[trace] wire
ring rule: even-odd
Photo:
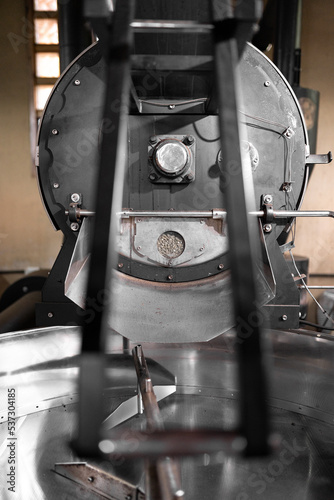
[[[306,283],[302,277],[297,266],[293,255],[291,250],[290,248],[289,252],[293,263],[297,273],[307,291],[319,308],[330,322],[334,324],[334,321],[332,317],[328,315],[328,314],[314,296],[308,287]],[[323,328],[320,325],[319,328]]]
[[[333,331],[334,329],[334,325],[333,328],[325,327],[321,325],[311,322],[303,320],[300,320],[300,324],[302,324],[306,325],[311,326],[318,329],[323,330]]]
[[[277,126],[282,128],[284,133],[284,131],[289,127],[286,127],[286,125],[276,122],[259,117],[252,115],[246,113],[240,110],[239,111],[240,113],[248,117],[264,123]]]

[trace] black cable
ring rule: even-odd
[[[323,330],[333,331],[334,329],[334,324],[332,328],[325,327],[315,323],[303,320],[299,320],[300,324],[302,324],[306,325],[311,326],[318,329]]]

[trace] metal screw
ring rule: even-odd
[[[272,195],[266,194],[265,196],[264,194],[263,201],[266,204],[271,204],[273,200],[273,199]]]
[[[152,182],[153,181],[157,179],[157,175],[153,173],[152,172],[149,176],[149,178]]]
[[[55,315],[51,312],[48,312],[47,316],[50,318],[51,318]]]
[[[284,321],[285,321],[289,318],[288,317],[287,315],[282,315],[282,318],[280,318]]]
[[[192,173],[188,173],[190,174],[187,174],[185,178],[186,178],[186,180],[190,181],[194,179],[194,175]]]
[[[56,129],[52,129],[52,134],[54,135],[58,135],[59,133],[60,132]]]
[[[74,222],[72,223],[71,223],[70,227],[72,231],[78,231],[79,227],[79,224]]]
[[[94,477],[91,476],[87,478],[88,480],[88,482],[93,482],[94,481]]]
[[[158,140],[157,136],[154,136],[150,137],[150,143],[153,144],[157,143],[158,141]]]
[[[265,87],[269,87],[271,85],[270,81],[265,81],[264,84]]]
[[[124,264],[122,263],[118,263],[118,268],[121,268],[119,269],[123,268]]]
[[[264,232],[269,233],[272,231],[272,225],[270,224],[265,224],[263,228],[264,230]]]
[[[138,224],[139,223],[143,220],[139,218],[140,219],[137,219]]]
[[[193,144],[195,140],[195,139],[192,135],[188,135],[190,136],[187,136],[186,140],[188,144],[189,145]]]
[[[167,278],[168,280],[172,280],[173,279],[173,275],[168,275]]]
[[[79,86],[81,84],[80,80],[76,79],[74,82],[74,85]]]
[[[202,219],[200,220],[200,224],[204,224],[205,221]]]
[[[204,247],[201,247],[199,250],[201,253],[204,249]]]
[[[71,201],[75,203],[79,202],[80,198],[80,195],[77,193],[73,193],[71,196]]]
[[[219,264],[218,267],[219,270],[221,270],[225,267],[224,266],[223,264]]]
[[[175,108],[175,104],[170,104],[172,105],[168,105],[168,109],[172,110],[173,109]]]
[[[138,246],[137,249],[138,251],[141,250],[141,246]]]
[[[54,189],[58,189],[59,187],[59,183],[54,183],[53,185]]]

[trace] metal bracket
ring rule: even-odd
[[[69,209],[67,212],[69,219],[71,223],[79,223],[80,221],[80,214],[79,216],[80,211],[78,209],[81,207],[82,203],[82,194],[80,193],[72,193],[70,196],[70,200]]]
[[[100,495],[104,498],[110,500],[145,500],[145,495],[140,488],[117,477],[85,462],[71,462],[67,463],[55,463],[55,472],[60,475],[75,482],[80,485],[85,487],[91,491]]]
[[[266,194],[262,196],[262,207],[264,211],[264,228],[265,232],[271,232],[271,228],[270,231],[266,230],[266,226],[270,226],[270,224],[274,221],[273,200],[273,196],[269,194]]]
[[[330,151],[326,154],[313,154],[309,155],[306,159],[306,164],[308,165],[321,164],[329,164],[332,160],[332,152]]]

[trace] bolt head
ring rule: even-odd
[[[170,104],[172,105],[168,105],[168,109],[172,110],[175,109],[175,104]]]
[[[151,136],[150,139],[150,143],[152,144],[156,144],[158,141],[158,137],[156,136]]]
[[[269,87],[271,85],[270,80],[269,82],[268,80],[264,82],[264,86],[267,87]]]
[[[185,178],[187,179],[185,180],[192,181],[194,179],[194,175],[192,173],[188,173],[190,174],[187,174]]]
[[[155,181],[157,179],[157,175],[153,173],[152,172],[149,176],[149,178],[151,181]]]
[[[118,263],[118,267],[119,269],[123,268],[124,264],[122,263]]]
[[[52,129],[52,135],[58,135],[59,133],[60,132],[56,129]]]
[[[76,79],[74,82],[74,85],[79,86],[81,84],[80,80]]]
[[[219,270],[221,270],[225,267],[224,266],[223,264],[219,264],[218,267]]]
[[[72,231],[78,231],[79,228],[79,224],[74,222],[70,225]]]
[[[272,195],[267,194],[267,196],[266,194],[263,198],[264,203],[268,204],[272,203],[273,199]]]
[[[80,195],[77,193],[73,193],[71,196],[71,201],[75,203],[79,202],[80,198]]]
[[[270,224],[265,224],[263,228],[264,230],[264,232],[269,233],[272,231],[272,225]]]
[[[58,189],[59,187],[59,183],[54,183],[53,186],[54,189]]]
[[[173,279],[173,275],[168,275],[167,278],[168,280],[172,280]]]
[[[192,145],[193,144],[195,140],[194,136],[190,135],[188,136],[187,136],[185,141],[188,145]]]
[[[51,312],[48,312],[47,316],[50,318],[51,318],[55,315]]]
[[[286,315],[282,315],[282,321],[286,321],[288,318],[288,316]]]

